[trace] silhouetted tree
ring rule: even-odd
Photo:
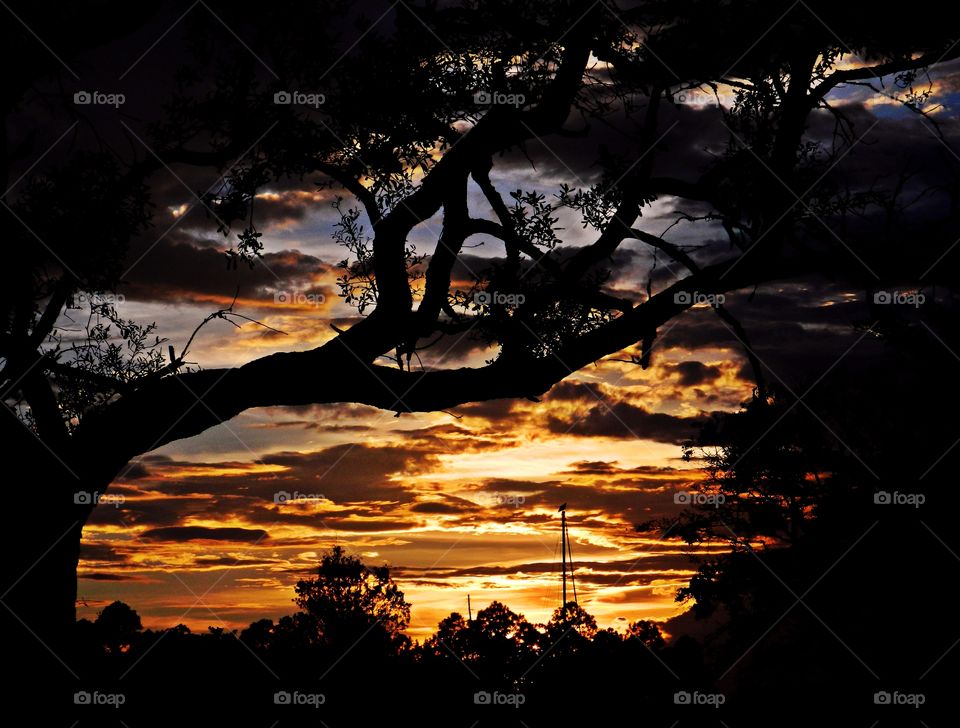
[[[390,577],[388,567],[365,566],[359,558],[347,554],[342,546],[335,546],[322,555],[315,578],[298,581],[295,588],[297,596],[294,600],[303,612],[299,618],[298,633],[307,632],[313,640],[327,647],[349,647],[362,638],[366,644],[391,643],[396,650],[407,641],[402,631],[408,626],[410,618],[410,604],[405,601],[403,593]]]
[[[252,623],[246,628],[241,631],[239,636],[241,640],[255,650],[265,652],[270,646],[275,634],[275,626],[273,620],[269,619],[261,619]]]
[[[487,607],[478,611],[476,617],[470,624],[469,628],[475,636],[477,652],[487,675],[500,674],[507,679],[518,666],[526,664],[533,653],[539,648],[540,636],[535,627],[521,614],[514,612],[501,602],[495,600]]]
[[[635,639],[641,642],[648,647],[654,650],[658,650],[664,647],[665,641],[658,625],[654,622],[647,620],[639,620],[629,624],[626,635],[627,639]]]
[[[857,456],[837,446],[834,436],[788,395],[775,392],[764,398],[754,397],[739,413],[717,414],[705,424],[696,439],[685,444],[684,459],[704,465],[706,476],[697,486],[698,503],[686,508],[676,517],[638,525],[639,530],[657,528],[692,545],[723,543],[730,551],[702,559],[689,585],[678,590],[677,601],[691,600],[698,615],[708,617],[718,606],[737,615],[757,609],[767,593],[771,575],[758,559],[783,561],[784,549],[806,547],[818,539],[831,539],[836,531],[846,532],[872,500],[873,484]]]
[[[511,685],[532,663],[542,648],[543,634],[521,614],[516,613],[500,602],[494,601],[487,607],[478,611],[475,618],[468,622],[458,613],[453,613],[439,623],[437,632],[425,641],[420,651],[423,658],[444,664],[459,660],[468,665],[473,674],[492,685],[505,686]]]
[[[129,647],[142,629],[141,619],[136,611],[121,601],[114,601],[100,612],[94,623],[97,634],[105,647],[112,653],[118,653]]]
[[[213,0],[181,22],[179,9],[143,10],[116,4],[51,13],[43,3],[11,2],[4,6],[23,22],[6,22],[2,32],[9,57],[0,178],[8,188],[0,214],[6,253],[0,290],[0,384],[6,409],[0,431],[7,461],[25,463],[47,494],[41,519],[15,519],[11,538],[21,545],[1,566],[4,604],[32,629],[3,614],[39,673],[48,655],[42,644],[62,645],[74,626],[79,539],[97,499],[134,456],[199,433],[253,407],[353,401],[400,413],[446,409],[465,402],[537,396],[591,362],[629,347],[635,363],[647,367],[658,330],[706,296],[820,272],[859,290],[922,284],[956,287],[956,256],[930,268],[957,235],[953,169],[928,184],[936,212],[914,217],[901,197],[905,173],[889,155],[890,167],[870,176],[890,183],[862,185],[840,164],[856,157],[864,125],[830,103],[835,90],[895,77],[897,102],[922,113],[922,73],[960,56],[949,22],[896,23],[868,2],[601,2],[585,9],[583,2],[400,3],[377,24],[353,22],[365,3],[275,1],[256,10]],[[340,291],[364,315],[360,322],[310,351],[278,353],[229,369],[190,369],[185,346],[164,351],[154,327],[125,319],[95,295],[118,290],[130,241],[148,228],[159,235],[152,190],[167,165],[189,165],[222,171],[223,184],[200,196],[220,232],[229,237],[229,264],[254,262],[264,249],[252,204],[259,189],[305,177],[350,195],[334,237],[348,249]],[[151,48],[172,72],[166,92],[144,93],[142,145],[125,128],[105,135],[70,98],[78,90],[68,70],[94,48],[114,45],[128,67],[128,42],[152,19],[166,40]],[[576,149],[597,165],[590,184],[571,179],[550,201],[541,190],[518,190],[507,203],[496,174],[502,156],[534,142],[582,135]],[[696,87],[732,98],[714,117],[730,133],[703,168],[696,168],[665,138],[681,92]],[[604,285],[624,242],[645,245],[683,271],[658,289],[629,297]],[[414,372],[409,366],[418,347],[473,331],[498,351],[484,366]],[[642,227],[644,208],[672,197],[683,221],[700,223],[696,252]],[[461,288],[453,273],[468,240],[479,234],[502,243],[503,255]],[[415,227],[442,217],[442,229],[423,271],[408,241]],[[580,217],[591,239],[579,247],[563,244],[554,205]],[[322,87],[328,100],[319,110],[274,103],[276,92]],[[614,124],[626,137],[624,150],[613,153],[590,132]],[[58,322],[66,309],[90,324],[70,338]],[[48,154],[69,122],[77,124],[69,148]],[[471,182],[479,189],[490,211],[469,209]],[[732,314],[721,306],[715,312],[744,340]],[[223,22],[246,41],[220,42]],[[487,103],[491,96],[524,98],[513,105]],[[758,361],[747,348],[761,391],[764,387]],[[851,48],[866,59],[861,65],[847,63]],[[507,299],[474,296],[480,291],[511,294]],[[834,130],[810,129],[827,118]]]
[[[955,556],[945,547],[959,501],[955,490],[942,488],[942,478],[922,478],[950,460],[953,437],[942,433],[936,414],[944,400],[916,396],[917,382],[942,380],[955,374],[955,366],[910,335],[906,347],[901,332],[880,331],[891,352],[871,370],[838,368],[818,382],[817,391],[800,402],[793,393],[780,391],[750,401],[738,412],[714,416],[687,448],[687,459],[704,465],[707,476],[699,490],[700,503],[650,525],[692,545],[725,545],[726,549],[696,557],[696,572],[676,598],[690,603],[696,616],[710,619],[695,628],[681,619],[666,650],[675,665],[700,676],[701,685],[722,678],[721,688],[730,699],[764,710],[813,692],[846,707],[851,705],[850,695],[869,694],[879,674],[908,683],[916,679],[915,664],[930,670],[934,680],[948,680],[939,660],[946,657],[945,625],[952,623],[952,605],[926,599],[918,611],[915,598],[892,574],[907,574],[917,583],[937,583],[955,566]],[[911,637],[893,644],[876,639],[912,609],[923,615],[912,622]],[[895,491],[938,504],[932,508],[890,502]],[[922,688],[934,692],[933,680]]]
[[[553,654],[568,654],[584,648],[597,634],[597,624],[595,618],[582,607],[576,603],[571,601],[556,609],[547,623],[544,627],[546,642],[552,649]]]
[[[439,622],[436,632],[424,641],[421,651],[433,657],[446,658],[449,654],[463,661],[474,661],[478,659],[478,647],[475,632],[471,630],[466,619],[460,613],[454,612]]]

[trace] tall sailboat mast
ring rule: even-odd
[[[561,608],[565,608],[567,601],[567,573],[569,568],[570,576],[570,581],[573,589],[574,603],[578,602],[577,597],[573,566],[572,553],[570,548],[569,535],[567,527],[566,516],[567,503],[563,503],[558,510],[561,514],[561,538],[562,582],[562,599]]]

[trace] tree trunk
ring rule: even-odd
[[[90,511],[89,507],[76,503],[74,494],[88,490],[70,467],[49,451],[38,438],[8,413],[3,413],[3,443],[8,446],[5,459],[11,471],[20,473],[19,480],[7,485],[8,545],[0,566],[0,617],[8,653],[9,678],[3,681],[9,704],[24,704],[27,699],[43,713],[68,711],[83,674],[72,647],[72,636],[75,630],[76,572],[83,524]]]

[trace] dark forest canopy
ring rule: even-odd
[[[391,704],[432,703],[436,712],[454,716],[473,709],[489,719],[501,709],[525,710],[524,716],[552,714],[552,690],[564,674],[577,674],[581,690],[597,691],[594,699],[615,700],[641,678],[643,686],[634,699],[650,708],[660,706],[662,694],[674,688],[671,677],[681,671],[687,681],[696,681],[703,667],[695,641],[683,638],[668,646],[657,624],[642,619],[621,630],[598,630],[592,615],[571,601],[545,624],[535,624],[496,600],[469,618],[455,612],[443,619],[429,638],[415,643],[402,634],[404,614],[410,608],[386,567],[367,566],[337,546],[322,555],[315,575],[298,583],[296,591],[299,610],[276,621],[263,618],[238,631],[211,626],[205,633],[194,633],[182,624],[163,629],[143,629],[137,612],[119,600],[105,607],[94,621],[80,620],[75,627],[79,652],[99,677],[99,684],[117,685],[122,705],[147,702],[152,685],[173,669],[187,682],[198,681],[233,697],[221,714],[260,718],[280,714],[295,725],[310,718],[354,715],[374,683],[380,701]]]

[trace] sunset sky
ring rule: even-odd
[[[310,574],[320,552],[338,543],[371,564],[387,564],[413,606],[411,636],[423,638],[451,611],[465,612],[469,593],[476,611],[496,598],[535,621],[545,621],[560,600],[558,504],[567,501],[579,602],[606,627],[640,618],[664,620],[680,612],[673,595],[693,571],[681,543],[640,538],[633,524],[678,511],[673,498],[701,476],[694,465],[681,461],[681,444],[709,412],[735,410],[754,386],[739,345],[729,327],[700,305],[661,329],[649,370],[622,362],[631,352],[600,361],[556,386],[543,401],[495,401],[464,406],[450,412],[399,416],[357,404],[252,410],[200,436],[165,446],[135,460],[110,489],[124,502],[100,506],[85,529],[79,580],[79,616],[90,617],[117,598],[138,609],[146,626],[243,627],[257,619],[291,613],[294,582]],[[308,179],[262,192],[257,201],[257,217],[267,252],[255,269],[228,270],[223,252],[228,246],[190,192],[216,183],[215,173],[176,168],[156,174],[161,204],[156,225],[131,249],[117,310],[126,318],[158,324],[157,332],[179,351],[203,317],[237,298],[235,310],[272,328],[215,321],[202,328],[187,358],[205,368],[235,365],[272,352],[313,348],[356,320],[356,311],[337,298],[336,263],[346,255],[331,239],[334,194]],[[864,294],[812,279],[728,296],[728,306],[748,331],[773,380],[815,379],[842,356],[842,367],[875,354],[879,345],[854,329],[867,316]],[[585,188],[595,177],[596,145],[561,138],[496,161],[492,177],[503,193],[523,188],[554,195],[562,182]],[[837,102],[875,139],[888,135],[913,139],[905,153],[921,161],[943,153],[939,142],[916,116],[858,90],[838,92]],[[699,170],[729,138],[708,98],[665,111],[672,164]],[[636,240],[620,246],[608,290],[640,303],[652,270],[654,291],[681,274]],[[478,365],[496,354],[469,335],[445,339],[420,355],[426,368]],[[478,235],[454,274],[469,288],[472,273],[503,252],[498,241]],[[642,228],[659,235],[684,211],[664,197],[643,213]],[[679,223],[668,236],[675,243],[698,244],[723,236],[710,222]],[[936,78],[931,104],[955,104],[958,77],[945,69]],[[563,243],[575,246],[589,240],[578,219],[560,211]],[[422,253],[433,248],[440,228],[436,219],[418,227],[413,241]],[[869,174],[873,151],[864,143],[846,161]],[[478,190],[471,188],[471,214],[494,219]],[[826,137],[832,121],[817,115],[816,123]]]

